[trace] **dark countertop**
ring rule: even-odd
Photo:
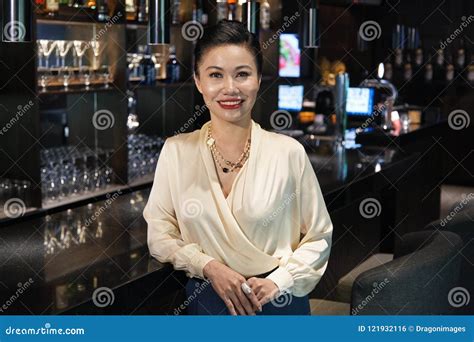
[[[42,217],[32,218],[0,229],[0,303],[5,303],[0,314],[56,314],[65,312],[91,299],[96,288],[105,287],[117,289],[150,274],[162,272],[162,277],[166,277],[171,271],[169,265],[165,266],[150,257],[148,253],[146,237],[146,223],[141,215],[149,194],[149,189],[122,194],[116,193],[109,195],[107,200]],[[330,211],[351,198],[357,198],[372,190],[377,179],[394,168],[398,168],[400,174],[411,162],[412,156],[405,156],[394,149],[346,149],[327,143],[312,148],[308,153],[318,178]],[[23,293],[16,298],[17,289],[26,287]]]
[[[161,264],[149,256],[146,238],[147,229],[142,213],[149,194],[149,188],[132,192],[118,192],[107,195],[107,199],[90,205],[85,205],[45,216],[23,218],[0,228],[0,314],[53,314],[68,313],[86,303],[90,303],[95,289],[103,287],[110,288],[115,292],[151,275],[160,284],[174,273],[171,266]],[[318,178],[329,212],[386,186],[396,184],[419,158],[417,153],[409,153],[395,142],[383,147],[372,147],[346,148],[330,142],[306,145],[307,152]],[[401,138],[411,139],[410,135],[430,134],[445,124],[441,123],[427,127],[415,127]]]

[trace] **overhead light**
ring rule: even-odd
[[[169,44],[170,42],[171,5],[171,0],[151,0],[149,4],[149,12],[148,35],[148,44],[151,45]]]
[[[384,75],[384,64],[382,63],[380,63],[378,67],[378,71],[377,74],[379,79],[382,79]]]
[[[17,43],[26,42],[31,42],[32,14],[32,4],[31,0],[3,0],[2,3],[3,16],[2,25],[2,41],[5,42]]]

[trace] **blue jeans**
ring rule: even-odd
[[[215,291],[209,281],[194,278],[190,278],[186,284],[187,310],[188,315],[231,315],[223,301]],[[296,297],[289,294],[284,294],[262,306],[262,312],[256,312],[256,315],[310,315],[310,310],[309,299],[307,295],[303,297]]]

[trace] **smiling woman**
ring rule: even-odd
[[[163,262],[171,262],[177,270],[185,270],[190,279],[186,287],[187,295],[191,299],[187,314],[228,314],[253,315],[257,314],[306,315],[310,313],[308,295],[320,280],[327,267],[333,228],[314,171],[302,145],[292,138],[263,130],[252,118],[252,111],[261,83],[262,60],[259,41],[239,22],[225,20],[207,29],[195,48],[195,83],[211,113],[211,119],[199,130],[167,139],[160,155],[153,186],[144,214],[148,224],[148,244],[151,255]]]

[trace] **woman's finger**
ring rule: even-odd
[[[249,299],[245,293],[239,288],[237,291],[237,295],[243,307],[248,315],[255,315],[255,310],[252,306],[251,301],[250,303]]]
[[[237,313],[234,306],[232,302],[229,298],[226,298],[224,301],[225,304],[228,310],[231,315],[237,315]]]
[[[234,307],[240,316],[241,315],[246,315],[246,311],[245,310],[242,306],[240,301],[237,296],[234,292],[230,292],[232,293],[229,293],[229,297],[232,302]]]

